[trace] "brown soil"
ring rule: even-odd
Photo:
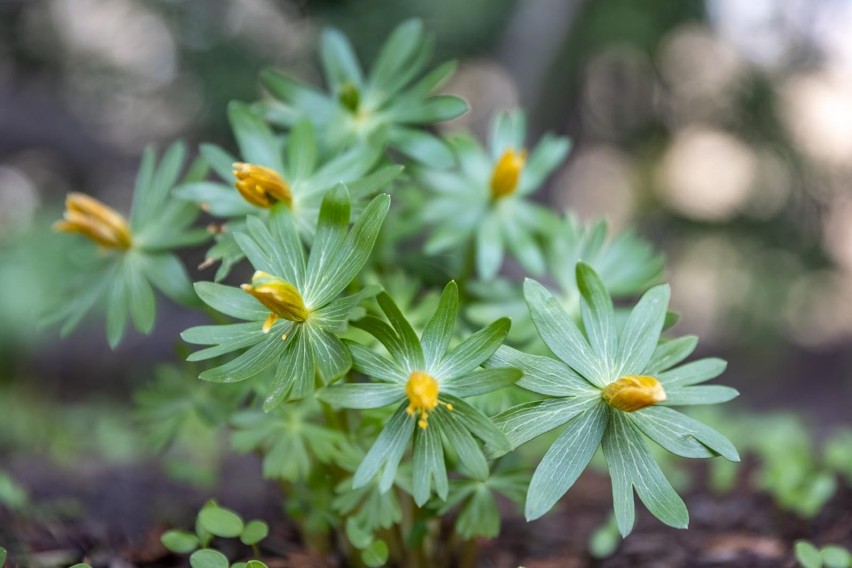
[[[159,543],[159,535],[169,527],[188,528],[198,507],[211,495],[248,518],[262,518],[270,523],[273,531],[262,547],[270,568],[313,568],[343,566],[333,557],[320,557],[305,551],[292,524],[281,514],[280,495],[275,484],[255,482],[260,478],[259,465],[249,458],[227,462],[221,476],[229,481],[227,489],[200,490],[166,478],[155,462],[69,473],[34,462],[5,466],[29,488],[34,505],[27,512],[15,514],[0,508],[0,544],[10,550],[9,566],[67,566],[84,559],[96,567],[187,566],[186,558],[169,554]],[[611,557],[601,560],[592,559],[586,550],[590,533],[604,521],[611,507],[609,480],[593,472],[583,476],[558,509],[543,519],[529,524],[515,514],[508,516],[499,538],[481,543],[478,566],[485,568],[546,568],[623,567],[656,568],[697,567],[776,568],[795,567],[791,548],[796,539],[805,538],[818,544],[837,543],[852,547],[852,489],[844,487],[817,518],[806,521],[776,508],[769,497],[748,492],[744,483],[732,494],[720,496],[699,489],[685,495],[692,519],[688,531],[666,528],[638,505],[636,529]],[[248,551],[226,546],[220,549],[234,559]]]

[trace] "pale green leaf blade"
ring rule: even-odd
[[[525,508],[525,516],[529,522],[546,514],[570,488],[588,465],[600,445],[607,423],[607,411],[603,405],[598,404],[571,419],[570,423],[549,449],[535,471],[529,486]]]
[[[621,334],[618,347],[616,376],[639,375],[645,370],[657,346],[665,319],[670,295],[670,289],[668,285],[658,285],[647,291],[633,309]]]
[[[740,460],[737,450],[729,440],[714,429],[675,410],[659,406],[651,406],[628,414],[628,418],[646,435],[668,451],[680,456],[690,458],[706,458],[720,455],[731,461],[736,462]]]
[[[479,366],[495,352],[502,343],[510,328],[511,323],[508,318],[501,318],[482,329],[471,335],[451,351],[444,356],[439,365],[437,373],[443,378],[452,379],[462,375]]]
[[[355,409],[368,409],[384,407],[397,402],[406,397],[403,385],[380,383],[354,383],[352,384],[344,384],[332,385],[321,390],[318,395],[320,399],[334,406]]]
[[[534,280],[526,279],[524,285],[524,295],[535,325],[542,339],[555,355],[592,384],[601,387],[610,379],[601,368],[597,357],[570,316],[548,290]]]
[[[454,280],[444,287],[437,309],[426,325],[422,334],[421,341],[427,368],[430,368],[442,358],[453,336],[453,331],[456,324],[459,303],[458,288]]]
[[[562,397],[579,395],[598,391],[563,362],[548,357],[526,354],[503,344],[486,362],[484,366],[489,367],[511,367],[521,370],[523,374],[517,385],[533,392],[550,396]]]

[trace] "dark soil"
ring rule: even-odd
[[[334,558],[315,555],[305,551],[292,524],[282,515],[280,494],[274,483],[260,483],[259,465],[251,459],[238,459],[225,464],[222,478],[228,480],[227,488],[202,490],[166,478],[156,463],[138,464],[71,473],[33,462],[3,465],[29,488],[34,505],[26,512],[15,514],[0,508],[0,544],[10,550],[9,566],[68,566],[83,559],[98,567],[122,568],[134,566],[188,566],[186,558],[169,554],[158,541],[166,528],[191,528],[196,509],[211,495],[248,518],[264,518],[272,527],[271,535],[263,542],[263,551],[271,568],[315,568],[343,566]],[[621,567],[660,568],[691,567],[783,568],[796,566],[792,553],[793,542],[803,537],[818,544],[837,543],[852,547],[852,490],[844,487],[818,517],[806,521],[775,507],[768,496],[750,493],[743,482],[738,490],[722,497],[699,489],[685,495],[691,518],[689,531],[666,528],[637,504],[638,521],[635,530],[608,559],[595,560],[587,552],[588,537],[606,518],[611,506],[609,480],[604,476],[590,472],[582,477],[557,510],[541,520],[528,524],[515,513],[505,521],[500,538],[481,543],[478,565],[484,568],[546,568]],[[235,559],[247,551],[224,548]]]

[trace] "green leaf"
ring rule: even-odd
[[[424,98],[444,84],[452,75],[458,67],[458,61],[448,61],[443,63],[428,73],[409,88],[406,91],[404,95],[407,100],[416,100]]]
[[[407,156],[419,163],[438,169],[450,168],[455,162],[453,154],[443,141],[430,133],[415,129],[397,126],[390,129],[389,140],[394,147]]]
[[[307,265],[307,290],[312,290],[320,285],[331,268],[332,262],[337,259],[338,252],[345,240],[350,218],[350,201],[347,189],[343,184],[339,184],[326,193],[321,205],[316,232]],[[320,304],[325,302],[316,302]]]
[[[473,539],[477,537],[494,538],[498,536],[500,529],[500,513],[493,493],[484,485],[479,485],[459,513],[455,526],[456,533],[466,539]]]
[[[505,345],[499,348],[484,365],[488,367],[510,367],[520,369],[523,374],[517,385],[533,392],[546,395],[560,397],[580,395],[598,391],[572,369],[563,363],[548,357],[527,354]]]
[[[379,305],[399,337],[404,356],[410,369],[420,369],[424,367],[424,356],[420,341],[410,324],[407,320],[391,297],[387,293],[383,292],[376,297]]]
[[[487,445],[494,450],[508,452],[511,448],[509,441],[501,430],[494,424],[493,420],[476,408],[464,401],[451,395],[447,394],[442,397],[454,406],[452,413],[455,419],[469,431],[479,438]]]
[[[183,143],[174,143],[165,152],[161,160],[159,167],[154,170],[155,160],[155,151],[150,147],[146,149],[137,179],[130,219],[133,230],[139,230],[151,221],[153,217],[161,213],[161,207],[168,197],[170,191],[178,179],[185,157],[186,149]]]
[[[154,325],[156,313],[156,307],[153,289],[137,266],[127,261],[124,265],[130,315],[136,329],[144,334],[150,333]]]
[[[590,411],[593,406],[600,403],[600,396],[584,396],[533,401],[527,402],[513,407],[499,414],[493,418],[494,422],[504,433],[509,440],[513,449],[535,438],[560,426],[584,412]]]
[[[399,463],[412,436],[415,422],[406,411],[407,403],[402,403],[388,421],[353,476],[353,487],[357,489],[364,486],[382,471],[379,487],[383,493],[390,489],[396,476]]]
[[[670,294],[670,289],[668,285],[659,285],[652,288],[645,293],[632,311],[622,332],[619,343],[615,376],[640,375],[648,365],[657,345],[666,315]]]
[[[265,522],[258,520],[253,520],[246,524],[240,536],[240,541],[247,545],[255,545],[267,537],[269,533],[269,527]]]
[[[589,463],[600,445],[607,423],[607,411],[604,405],[598,404],[573,418],[567,427],[548,450],[534,473],[529,487],[525,508],[525,516],[529,522],[546,514],[570,488]]]
[[[588,545],[589,554],[594,558],[599,559],[607,558],[615,552],[622,540],[618,531],[614,516],[610,515],[606,522],[595,530],[590,537]]]
[[[261,71],[260,78],[261,82],[273,97],[290,104],[301,111],[301,115],[314,117],[318,122],[324,117],[328,116],[332,107],[332,103],[337,103],[329,99],[326,94],[312,87],[307,86],[300,82],[288,76],[270,69]]]
[[[289,135],[286,146],[287,156],[288,173],[291,179],[296,180],[307,178],[314,170],[317,164],[317,143],[313,124],[307,119],[302,119],[294,126]]]
[[[501,318],[468,337],[454,349],[443,357],[436,373],[446,379],[452,379],[467,373],[481,364],[493,354],[502,343],[510,328],[511,322],[508,318]]]
[[[426,325],[421,338],[422,348],[425,358],[426,367],[431,368],[439,361],[446,351],[449,343],[452,339],[457,317],[459,303],[458,288],[455,281],[450,281],[443,290],[437,309]]]
[[[199,297],[208,305],[221,313],[244,320],[261,321],[265,319],[269,313],[268,309],[251,296],[239,288],[208,282],[195,282],[194,288]]]
[[[448,382],[443,390],[447,393],[463,398],[479,395],[498,390],[515,384],[523,374],[518,369],[506,368],[491,368],[489,369],[476,369],[467,374]]]
[[[657,346],[646,369],[645,368],[644,374],[656,376],[663,371],[670,368],[686,359],[696,348],[698,341],[697,336],[685,336],[672,340],[663,342]]]
[[[361,319],[352,322],[352,326],[364,330],[378,340],[387,350],[395,361],[397,365],[408,362],[407,352],[404,348],[401,340],[393,329],[385,322],[377,317],[369,315]],[[406,375],[408,371],[403,371]]]
[[[612,301],[603,282],[591,266],[579,261],[576,267],[576,280],[582,299],[580,307],[584,326],[590,345],[596,352],[605,365],[604,369],[607,374],[611,373],[617,349],[617,339],[615,326],[614,309]]]
[[[198,305],[198,298],[194,291],[186,270],[180,260],[174,254],[159,253],[157,254],[147,254],[140,258],[147,279],[162,293],[174,301],[184,305]]]
[[[845,549],[837,545],[827,545],[821,549],[820,554],[823,564],[828,568],[849,568],[852,563],[852,555]]]
[[[319,305],[324,305],[330,301],[336,296],[355,278],[369,258],[390,205],[390,197],[385,194],[376,197],[370,202],[354,225],[339,253],[334,258],[329,267],[328,271],[323,273],[316,273],[309,271],[309,281],[314,284],[309,291],[312,301]]]
[[[367,409],[383,407],[395,403],[405,397],[405,390],[403,385],[380,383],[354,383],[334,385],[330,386],[320,391],[318,396],[322,400],[334,406],[356,409]]]
[[[269,127],[245,104],[233,101],[228,105],[228,116],[243,158],[247,162],[257,165],[268,167],[283,175],[285,174],[281,157],[279,144]]]
[[[524,293],[532,318],[541,337],[553,353],[593,385],[603,387],[608,377],[600,367],[597,358],[583,335],[570,316],[548,290],[534,280],[527,278],[524,284]]]
[[[299,400],[314,392],[316,367],[310,340],[305,331],[304,326],[297,326],[288,337],[285,349],[279,359],[271,389],[264,402],[263,407],[264,411],[268,412],[284,400]]]
[[[446,500],[449,489],[449,485],[441,440],[440,427],[436,420],[424,429],[419,429],[415,432],[413,448],[413,496],[418,506],[422,507],[430,497],[432,479],[434,479],[436,492],[442,500]]]
[[[484,280],[491,280],[496,276],[503,261],[504,254],[503,239],[501,234],[500,219],[497,215],[490,215],[483,219],[476,232],[476,263],[478,275]]]
[[[204,380],[221,383],[230,383],[245,380],[258,374],[270,366],[281,353],[282,345],[286,343],[280,340],[280,332],[284,329],[284,325],[279,321],[270,331],[268,335],[263,340],[232,360],[218,367],[203,372],[198,376]]]
[[[378,568],[386,565],[389,553],[387,545],[383,540],[374,540],[367,548],[362,551],[361,558],[365,565],[371,568]]]
[[[179,554],[187,554],[197,549],[199,545],[198,537],[194,534],[186,531],[171,530],[164,533],[161,537],[162,544],[171,552]]]
[[[362,345],[349,341],[344,341],[353,357],[355,369],[371,377],[381,381],[392,382],[398,382],[404,379],[407,380],[406,373],[397,365],[396,361],[391,361],[376,353],[371,349]]]
[[[393,120],[409,124],[426,125],[449,120],[459,117],[468,111],[469,107],[465,100],[455,96],[447,95],[441,95],[422,100],[410,105],[397,105],[388,113]]]
[[[351,45],[346,36],[336,29],[324,29],[321,36],[320,53],[323,69],[327,83],[332,90],[337,90],[343,83],[352,82],[354,86],[360,88],[363,83],[362,71]]]
[[[268,566],[264,563],[260,561],[256,560],[250,560],[246,563],[244,568],[268,568]],[[234,565],[232,565],[231,568],[234,568]]]
[[[670,388],[690,386],[710,380],[719,376],[725,371],[727,364],[724,360],[716,358],[704,358],[658,374],[657,377],[667,390]]]
[[[217,145],[208,143],[199,145],[199,152],[213,170],[222,180],[231,181],[233,177],[233,163],[238,161],[234,156]]]
[[[518,192],[523,195],[527,194],[539,188],[546,178],[563,162],[571,147],[570,140],[547,133],[541,139],[525,164]]]
[[[125,331],[128,313],[128,304],[127,277],[125,271],[119,270],[116,274],[116,278],[112,283],[107,308],[107,315],[106,328],[108,343],[112,349],[115,349],[121,341]]]
[[[228,559],[221,553],[212,549],[203,549],[195,552],[190,556],[190,564],[192,568],[228,568],[229,564]]]
[[[492,157],[497,160],[506,150],[510,149],[521,150],[524,146],[524,139],[526,128],[526,119],[524,113],[520,111],[513,111],[509,112],[502,112],[497,115],[492,122],[490,137],[490,144],[492,151]]]
[[[739,396],[739,392],[731,387],[712,385],[707,386],[695,386],[673,389],[666,388],[667,399],[662,404],[666,406],[715,404],[727,402]]]
[[[489,472],[488,464],[479,445],[468,430],[465,423],[460,419],[458,407],[450,412],[443,407],[438,407],[431,413],[429,428],[433,427],[433,422],[440,421],[440,428],[450,446],[454,449],[460,461],[467,470],[471,477],[480,480],[487,479]],[[459,400],[448,398],[455,407]]]
[[[0,547],[0,568],[4,566],[7,556],[7,550],[1,546]]]
[[[795,552],[796,558],[803,568],[822,568],[823,564],[822,558],[818,549],[812,543],[802,540],[800,540],[795,542]]]
[[[381,92],[384,97],[390,97],[393,93],[393,86],[398,82],[397,77],[405,71],[405,67],[416,54],[423,41],[423,26],[421,21],[413,19],[398,25],[383,45],[370,74],[370,89]]]
[[[203,528],[215,536],[229,538],[237,537],[242,534],[244,527],[243,521],[239,515],[232,510],[222,507],[217,506],[215,507],[206,507],[201,510],[198,515],[198,521]]]
[[[308,334],[313,353],[317,371],[323,383],[328,384],[347,373],[352,365],[352,360],[349,352],[339,338],[316,325],[306,325],[304,328]]]
[[[633,494],[633,487],[650,512],[667,525],[677,528],[686,528],[688,524],[688,513],[685,505],[666,479],[638,432],[624,413],[617,411],[610,411],[610,421],[602,441],[603,452],[610,471],[612,482],[614,509],[619,530],[624,537],[632,531],[635,517]]]
[[[360,525],[357,518],[349,516],[351,517],[346,518],[345,531],[347,538],[352,545],[359,550],[367,547],[372,542],[374,537],[371,531]]]
[[[650,406],[627,415],[642,432],[667,450],[679,456],[691,458],[705,458],[720,455],[731,461],[738,462],[740,458],[733,444],[716,430],[672,409],[660,406]]]
[[[306,262],[303,245],[293,221],[292,214],[286,204],[278,204],[271,209],[269,220],[269,228],[272,235],[272,252],[277,260],[277,265],[281,267],[282,272],[281,277],[292,283],[298,288],[304,285],[303,278],[306,272]]]

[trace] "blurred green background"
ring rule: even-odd
[[[521,105],[528,108],[535,138],[548,129],[572,137],[575,149],[541,196],[558,208],[574,207],[584,219],[604,214],[616,228],[635,226],[665,252],[679,334],[696,333],[702,338],[701,351],[727,357],[731,363],[723,382],[743,391],[737,410],[791,410],[801,415],[817,432],[844,422],[852,397],[852,87],[852,3],[848,0],[638,2],[634,0],[468,0],[357,1],[187,0],[0,0],[0,365],[0,456],[38,447],[73,456],[83,447],[120,459],[134,453],[133,429],[122,435],[132,387],[149,380],[156,361],[177,358],[178,332],[202,320],[167,303],[161,307],[156,335],[146,339],[133,335],[114,353],[106,347],[101,321],[92,322],[60,344],[55,330],[37,330],[37,313],[61,276],[62,254],[48,228],[68,190],[90,193],[126,211],[138,158],[149,142],[162,147],[174,139],[216,142],[233,149],[224,109],[229,99],[254,100],[259,96],[258,70],[271,65],[318,84],[316,42],[321,28],[333,24],[349,34],[363,60],[369,62],[388,31],[405,18],[419,16],[438,37],[436,60],[458,58],[461,68],[445,90],[467,98],[472,112],[440,128],[470,128],[482,137],[493,112]],[[189,266],[197,265],[202,253],[189,253]]]

